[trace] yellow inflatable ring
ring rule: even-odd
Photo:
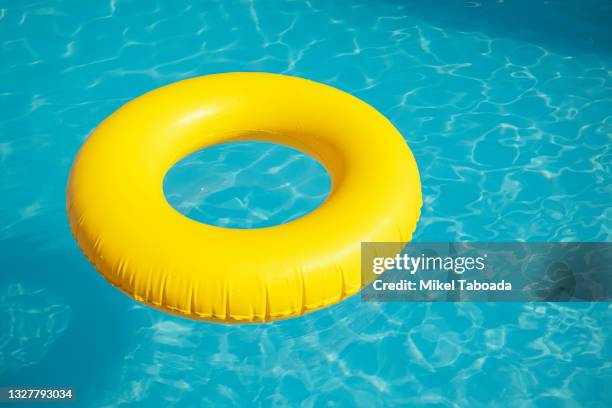
[[[299,78],[263,73],[228,73],[189,79],[154,90],[126,104],[101,123],[82,147],[71,170],[67,191],[67,209],[72,231],[80,247],[94,267],[111,283],[138,301],[172,313],[203,320],[229,322],[259,322],[297,316],[338,302],[360,290],[360,242],[365,241],[409,241],[417,223],[421,205],[420,181],[416,163],[403,138],[388,120],[369,105],[346,93],[325,85]],[[179,213],[166,201],[162,188],[165,173],[179,160],[196,151],[217,144],[247,140],[268,141],[290,146],[310,154],[321,162],[332,176],[332,188],[328,198],[319,208],[303,217],[282,225],[258,229],[232,229],[202,224]]]

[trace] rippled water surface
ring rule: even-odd
[[[307,77],[346,90],[376,107],[396,125],[413,151],[421,172],[425,207],[414,238],[423,241],[611,241],[612,223],[610,175],[612,163],[612,11],[608,1],[413,1],[389,0],[321,1],[56,1],[2,0],[0,12],[0,385],[69,385],[77,388],[78,406],[366,406],[612,406],[612,341],[610,304],[362,304],[357,297],[304,317],[266,325],[228,326],[193,322],[142,307],[106,284],[82,256],[70,234],[64,210],[65,185],[72,160],[86,137],[102,119],[127,101],[151,89],[188,77],[227,71],[266,71]],[[166,177],[164,189],[171,204],[190,217],[218,225],[260,227],[289,221],[315,208],[329,192],[329,178],[320,165],[300,153],[269,144],[229,144],[200,152],[180,162]]]

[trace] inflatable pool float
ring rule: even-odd
[[[100,124],[79,151],[70,174],[67,191],[67,208],[71,229],[81,249],[97,270],[112,284],[136,300],[168,312],[202,320],[228,322],[261,322],[297,316],[339,302],[361,289],[360,248],[362,241],[409,241],[416,226],[421,206],[420,180],[416,163],[403,138],[388,120],[369,105],[342,91],[313,81],[281,75],[260,73],[227,73],[185,80],[154,90],[124,105]],[[258,229],[232,229],[208,225],[186,218],[167,203],[162,188],[165,173],[179,160],[196,151],[213,145],[237,141],[268,141],[296,148],[318,159],[331,175],[332,187],[328,198],[320,207],[303,217],[282,225]]]

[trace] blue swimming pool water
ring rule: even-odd
[[[265,71],[302,76],[336,86],[371,103],[397,126],[414,152],[422,175],[424,210],[414,238],[421,241],[611,241],[612,28],[611,9],[608,1],[404,1],[400,0],[280,1],[54,1],[0,0],[0,385],[74,386],[80,406],[352,406],[377,407],[398,406],[612,406],[612,309],[608,303],[560,304],[362,304],[358,297],[304,317],[266,325],[230,326],[199,323],[173,317],[139,305],[106,284],[81,255],[69,232],[64,207],[65,184],[73,157],[94,126],[123,103],[151,89],[185,78],[225,71]],[[253,227],[284,222],[313,208],[325,195],[329,183],[323,171],[302,155],[269,145],[230,145],[194,155],[167,176],[165,188],[170,202],[190,216],[226,225]]]
[[[164,192],[169,203],[181,213],[197,221],[213,225],[231,228],[261,228],[285,223],[303,216],[315,209],[325,201],[331,189],[331,178],[321,163],[309,156],[289,147],[271,143],[257,142],[241,142],[224,144],[211,147],[191,155],[178,162],[166,175],[164,181]]]

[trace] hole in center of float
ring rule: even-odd
[[[282,145],[260,142],[234,142],[209,147],[189,155],[174,165],[164,177],[163,189],[167,202],[180,213],[196,221],[211,225],[229,228],[248,229],[268,227],[286,223],[306,215],[321,205],[329,195],[331,187],[331,178],[322,164],[310,156],[299,151]]]

